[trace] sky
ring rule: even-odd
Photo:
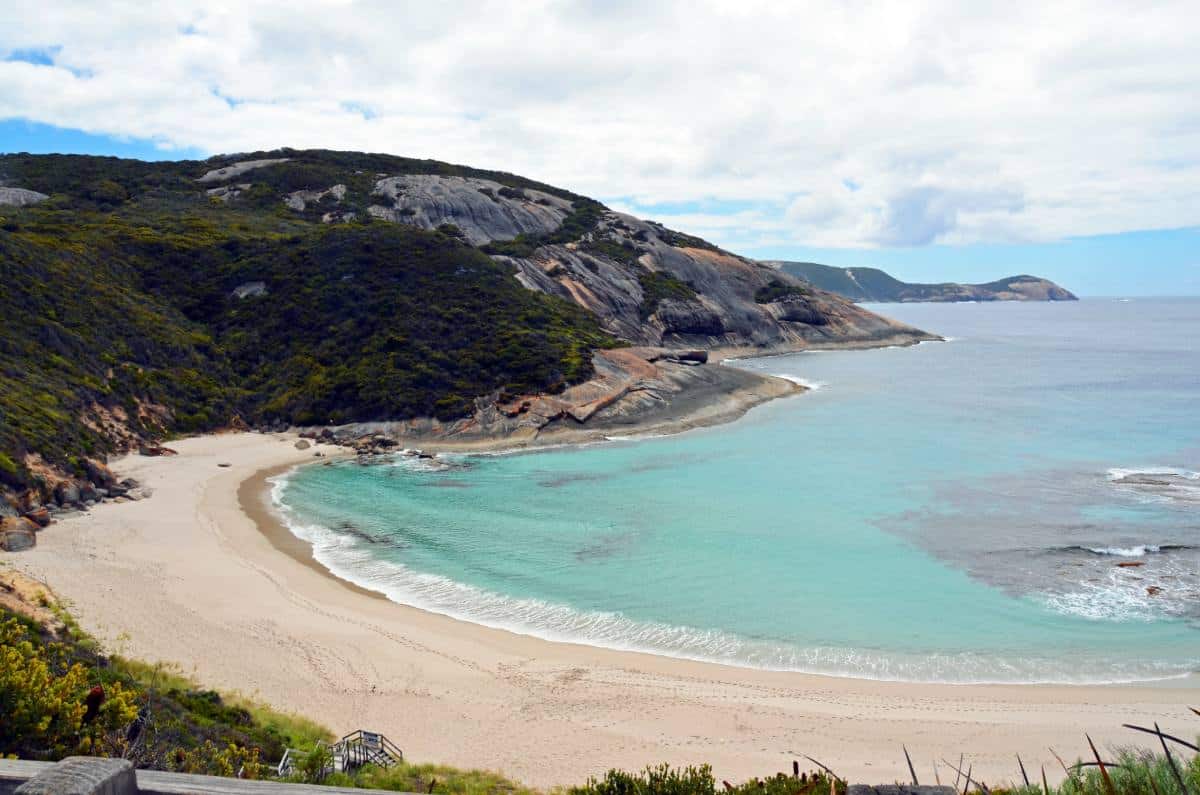
[[[882,267],[904,280],[983,281],[1022,272],[1044,275],[1084,295],[1200,294],[1200,13],[1195,2],[939,2],[759,2],[592,0],[415,3],[302,0],[283,2],[42,2],[0,6],[0,151],[74,152],[171,159],[290,146],[376,151],[511,171],[595,197],[614,207],[693,233],[748,256]]]

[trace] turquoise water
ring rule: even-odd
[[[531,453],[304,467],[277,482],[275,495],[294,530],[334,572],[403,602],[476,622],[546,637],[761,667],[899,680],[1054,682],[1121,681],[1183,675],[1200,667],[1200,299],[1093,300],[1070,304],[890,305],[872,308],[952,339],[911,348],[802,354],[740,361],[736,365],[805,381],[819,388],[802,396],[766,404],[733,424],[678,435]]]

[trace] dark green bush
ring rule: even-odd
[[[772,279],[769,283],[756,291],[754,298],[756,303],[763,304],[771,303],[791,296],[802,297],[812,294],[810,290],[800,285],[790,284],[778,279]]]

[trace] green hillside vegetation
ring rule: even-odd
[[[882,296],[896,295],[907,285],[881,270],[873,268],[840,268],[813,263],[797,263],[784,263],[783,270],[804,279],[820,289],[836,293],[857,301],[877,300]]]
[[[756,291],[754,298],[757,303],[764,304],[775,302],[792,297],[803,297],[811,294],[810,290],[802,286],[784,283],[782,280],[775,279]]]
[[[198,686],[194,681],[166,669],[102,654],[96,642],[79,630],[63,611],[66,629],[56,633],[23,616],[0,607],[0,715],[0,756],[52,761],[76,753],[100,756],[124,756],[140,767],[231,776],[244,766],[250,778],[266,775],[266,760],[276,761],[286,747],[307,746],[330,737],[328,730],[301,717],[284,714],[239,697],[225,696]],[[103,689],[103,700],[93,717],[87,705],[90,692],[97,687]]]
[[[52,195],[46,202],[27,208],[0,207],[0,449],[0,484],[18,488],[37,483],[22,461],[30,451],[67,470],[79,471],[81,458],[111,451],[112,435],[97,429],[97,412],[123,419],[136,435],[147,437],[212,429],[234,422],[310,424],[433,416],[449,420],[471,412],[475,398],[499,392],[556,391],[591,375],[591,350],[618,344],[600,330],[594,316],[569,302],[523,289],[508,268],[463,242],[453,229],[431,232],[369,219],[328,226],[283,206],[281,192],[349,185],[343,209],[366,205],[376,171],[461,174],[491,178],[515,190],[537,188],[578,202],[560,235],[578,235],[598,218],[597,203],[512,175],[389,156],[323,152],[284,152],[296,161],[255,170],[244,177],[255,187],[229,205],[207,198],[195,178],[225,161],[156,163],[83,156],[0,156],[0,180]],[[261,281],[265,293],[236,297],[235,287]],[[257,153],[236,158],[278,157],[281,153]]]

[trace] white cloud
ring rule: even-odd
[[[658,217],[731,245],[891,246],[1029,240],[1200,224],[1200,13],[1193,2],[836,3],[716,2],[550,2],[407,3],[300,0],[264,3],[80,3],[48,1],[0,8],[0,52],[61,45],[52,65],[0,61],[0,115],[220,152],[307,146],[384,151],[514,171],[600,197],[629,197],[635,208],[670,202],[755,202],[758,209]]]

